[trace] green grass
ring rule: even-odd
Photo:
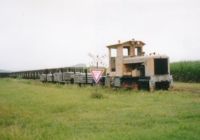
[[[175,62],[170,64],[170,67],[171,73],[173,76],[174,80],[178,81],[189,82],[199,82],[200,84],[200,61],[183,61],[179,62]]]
[[[200,138],[200,84],[192,84],[176,83],[173,91],[157,91],[152,93],[143,91],[117,90],[102,88],[98,87],[98,92],[103,95],[103,98],[92,98],[91,94],[97,90],[93,87],[80,87],[69,85],[43,84],[37,81],[32,81],[16,79],[0,79],[0,140],[46,140],[103,140],[147,140],[151,139],[164,140],[187,139],[196,140]]]

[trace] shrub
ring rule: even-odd
[[[91,94],[91,98],[99,99],[103,99],[104,97],[102,93],[98,92],[94,92]]]

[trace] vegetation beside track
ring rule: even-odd
[[[190,82],[196,82],[200,83],[200,61],[182,61],[180,62],[175,62],[170,64],[170,68],[171,74],[172,74],[175,81]]]

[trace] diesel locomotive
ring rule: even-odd
[[[139,89],[147,89],[151,90],[158,89],[167,89],[171,88],[173,84],[173,80],[171,74],[170,76],[169,58],[168,56],[155,54],[155,53],[149,55],[145,55],[145,52],[143,51],[143,47],[145,43],[141,41],[132,40],[124,42],[123,43],[119,42],[116,44],[107,46],[107,47],[109,51],[109,65],[107,73],[108,75],[106,78],[106,86],[123,87]]]

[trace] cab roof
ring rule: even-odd
[[[123,42],[118,41],[120,42],[119,43],[111,45],[108,45],[107,48],[116,48],[123,45],[126,46],[126,45],[130,45],[134,46],[134,45],[138,47],[141,47],[145,45],[145,43],[141,41],[131,40]]]

